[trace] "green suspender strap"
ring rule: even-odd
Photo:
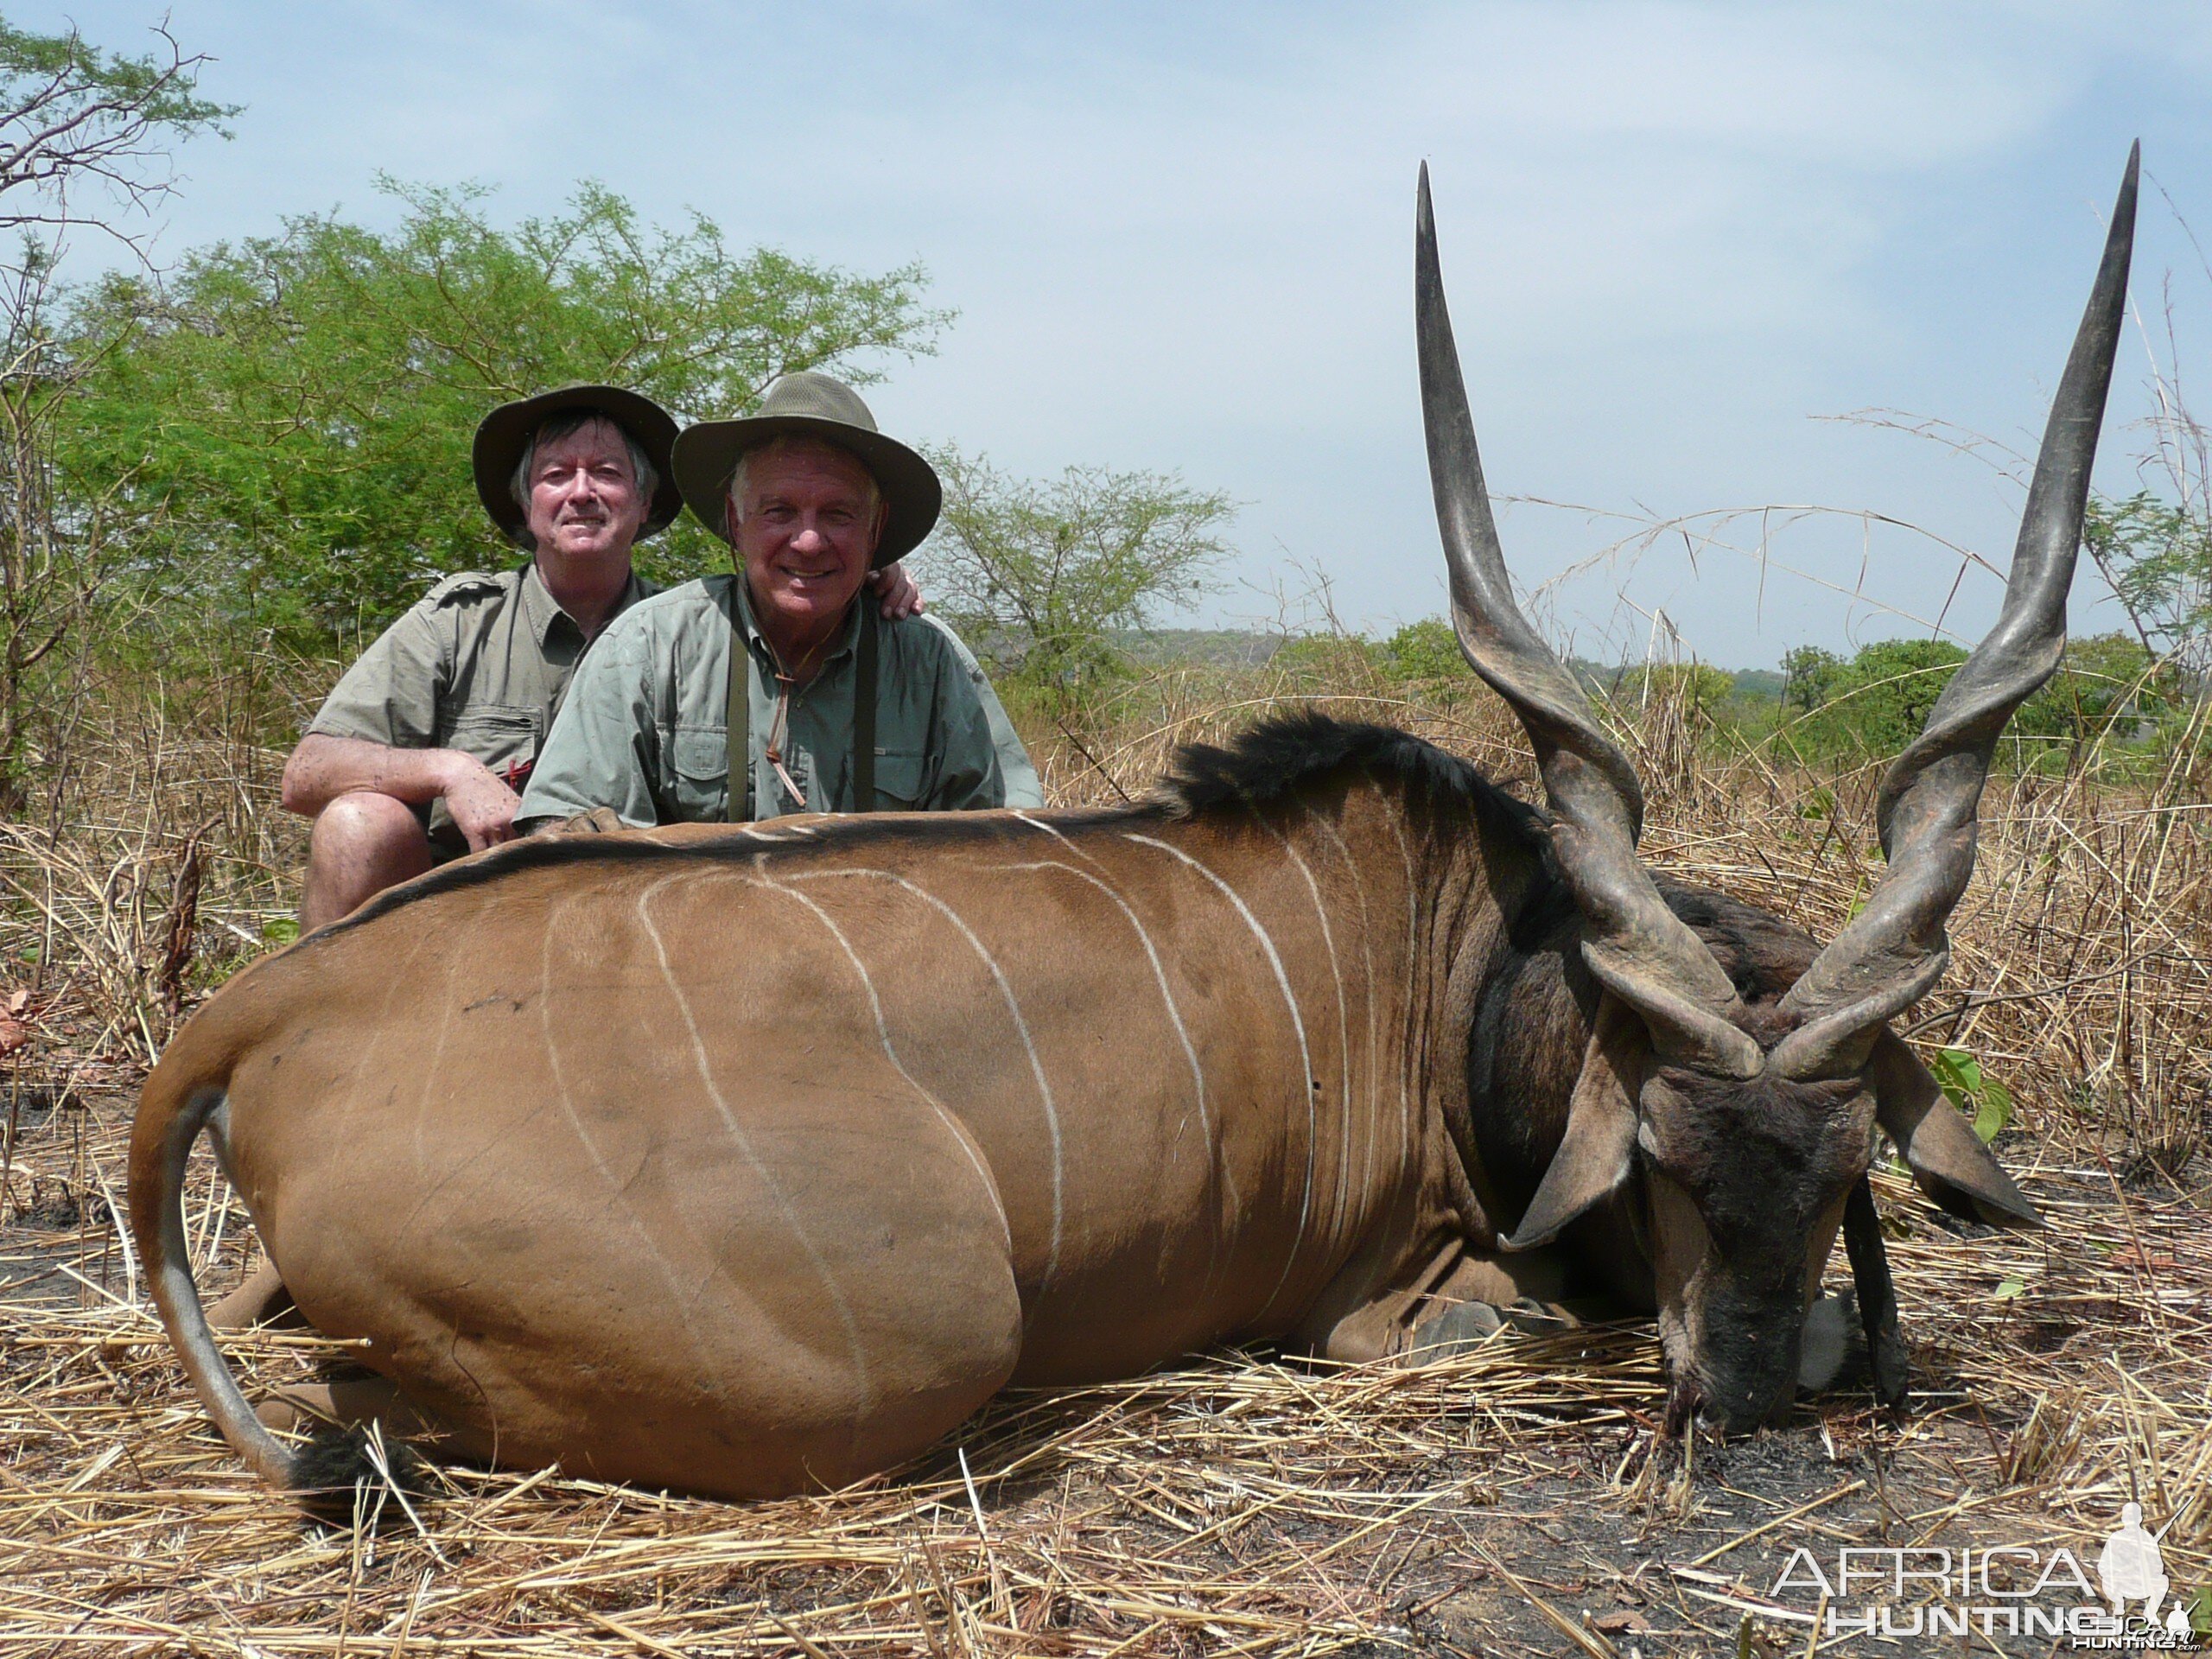
[[[861,608],[861,623],[856,653],[853,738],[854,753],[852,772],[855,812],[868,812],[874,810],[874,764],[876,751],[878,621],[874,594],[864,586],[856,601]]]
[[[741,573],[734,578],[729,595],[730,646],[727,709],[728,780],[725,818],[728,823],[743,823],[749,818],[752,778],[749,732],[749,652],[744,635],[734,582],[744,580]]]
[[[864,590],[858,601],[861,607],[860,633],[856,649],[852,766],[854,811],[874,810],[878,664],[877,621],[868,593]],[[737,823],[749,817],[752,779],[749,733],[749,656],[733,590],[730,612],[731,636],[727,710],[728,779],[725,821]]]

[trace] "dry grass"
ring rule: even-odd
[[[1802,1601],[1775,1609],[1766,1595],[1789,1547],[1850,1541],[2099,1544],[2126,1497],[2143,1502],[2179,1586],[2212,1584],[2212,1234],[2198,1189],[2212,1063],[2212,836],[2200,779],[2109,785],[2092,755],[2064,778],[1999,780],[1985,804],[1980,873],[1955,924],[1952,975],[1920,1013],[1923,1039],[1964,1046],[2012,1087],[2021,1111],[1999,1149],[2055,1224],[2026,1239],[1950,1223],[1887,1175],[1881,1182],[1920,1392],[1913,1420],[1893,1424],[1846,1392],[1801,1409],[1794,1427],[1724,1448],[1656,1446],[1658,1360],[1645,1327],[1510,1338],[1422,1369],[1328,1370],[1230,1353],[1112,1388],[1007,1399],[921,1464],[837,1495],[737,1508],[548,1476],[444,1470],[419,1522],[385,1495],[379,1526],[313,1528],[241,1473],[182,1386],[111,1217],[135,1068],[166,1033],[169,927],[194,830],[207,830],[188,989],[243,957],[283,908],[299,832],[270,806],[275,760],[220,721],[127,720],[109,711],[47,833],[14,825],[0,854],[0,960],[22,962],[37,1039],[14,1061],[0,1271],[0,1652],[834,1654],[1802,1653],[1827,1649]],[[1832,931],[1872,879],[1872,778],[1821,776],[1753,752],[1726,759],[1675,709],[1643,709],[1627,730],[1653,791],[1648,846],[1658,861]],[[1055,799],[1112,799],[1148,783],[1174,742],[1224,735],[1298,686],[1256,675],[1164,673],[1034,746]],[[1511,778],[1527,776],[1517,734],[1488,700],[1347,677],[1325,690],[1331,711],[1406,724]],[[245,1223],[202,1160],[187,1213],[207,1283],[243,1268]],[[251,1393],[329,1356],[317,1339],[264,1335],[230,1344]]]

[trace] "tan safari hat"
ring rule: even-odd
[[[936,523],[942,504],[942,484],[930,463],[912,448],[880,433],[865,402],[851,388],[828,375],[798,371],[781,377],[770,386],[757,413],[745,418],[696,423],[676,439],[673,457],[675,479],[693,512],[726,541],[732,540],[726,520],[726,496],[738,460],[746,450],[779,436],[811,436],[847,450],[869,468],[882,492],[888,511],[872,566],[879,569],[895,562],[920,543]]]
[[[676,420],[653,401],[634,391],[604,385],[580,384],[567,386],[498,406],[484,417],[476,432],[473,449],[473,464],[480,499],[494,523],[512,541],[527,547],[526,515],[512,492],[513,475],[526,447],[548,419],[573,411],[592,410],[612,421],[640,445],[659,478],[638,539],[644,540],[668,526],[681,512],[684,499],[675,480],[671,451],[677,437]]]

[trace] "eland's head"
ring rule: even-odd
[[[1535,748],[1548,804],[1551,852],[1580,915],[1582,955],[1605,992],[1560,1147],[1508,1244],[1533,1249],[1601,1204],[1623,1204],[1650,1265],[1677,1417],[1694,1408],[1727,1431],[1751,1429],[1788,1407],[1798,1374],[1802,1323],[1839,1229],[1844,1235],[1885,1395],[1902,1391],[1903,1358],[1880,1235],[1866,1181],[1878,1125],[1895,1141],[1923,1189],[1948,1208],[1996,1224],[2038,1225],[2035,1211],[1941,1097],[1932,1078],[1887,1024],[1938,983],[1948,960],[1946,924],[1974,870],[1978,808],[1996,741],[2014,711],[2058,666],[2090,472],[2124,306],[2139,169],[2131,155],[2093,293],[2050,413],[1999,621],[1948,683],[1920,734],[1893,763],[1878,794],[1878,828],[1889,868],[1856,918],[1770,995],[1745,995],[1699,935],[1671,910],[1636,853],[1643,799],[1635,769],[1601,729],[1578,684],[1516,605],[1491,512],[1443,292],[1426,168],[1419,188],[1416,288],[1421,372],[1430,461],[1459,639],[1474,671],[1515,709]]]

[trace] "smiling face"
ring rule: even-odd
[[[526,472],[526,524],[541,562],[566,563],[572,566],[626,563],[651,504],[641,486],[626,441],[613,422],[591,420],[575,431],[536,443]]]
[[[872,474],[850,452],[823,443],[791,440],[765,447],[749,454],[734,482],[730,506],[737,550],[758,623],[782,656],[810,649],[829,638],[861,589],[880,539],[887,511]]]

